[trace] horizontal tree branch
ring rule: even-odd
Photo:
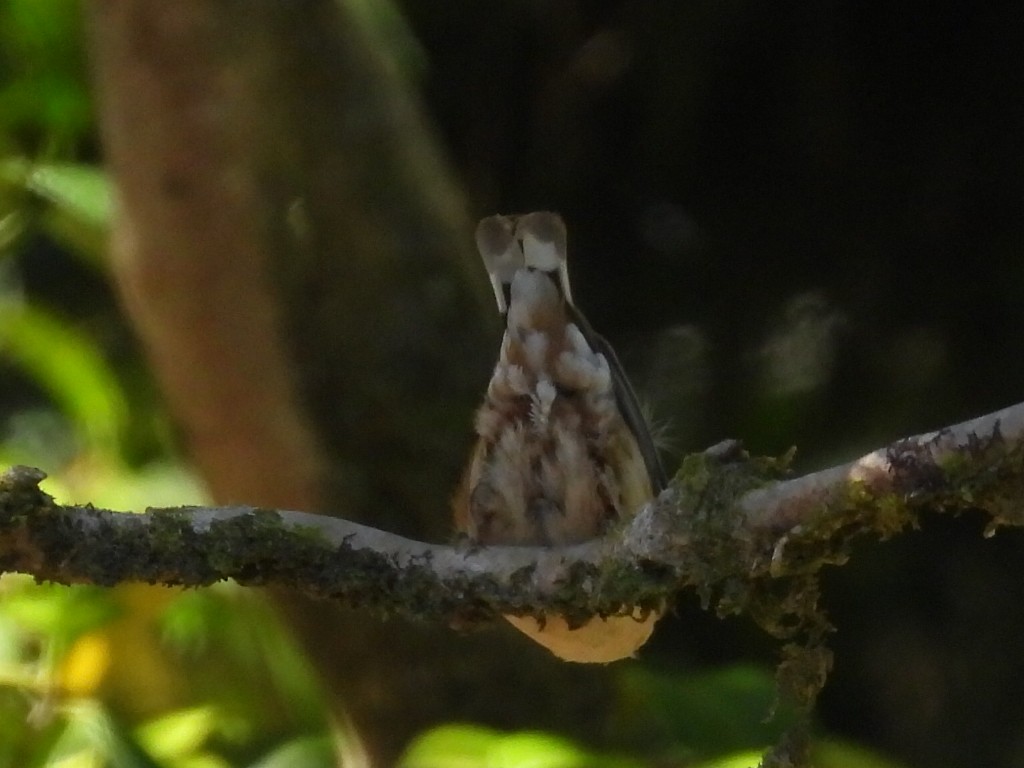
[[[511,614],[561,613],[573,621],[661,606],[679,590],[690,586],[721,611],[748,610],[770,629],[784,634],[795,618],[807,620],[817,594],[800,592],[823,565],[844,561],[851,538],[871,531],[885,537],[914,524],[921,510],[958,513],[981,508],[991,516],[991,528],[1024,522],[1024,403],[940,431],[900,440],[850,463],[793,479],[779,480],[787,460],[751,458],[730,442],[688,457],[666,491],[630,521],[600,539],[569,547],[477,547],[462,539],[448,545],[422,543],[351,522],[322,515],[244,507],[182,507],[130,513],[59,504],[38,488],[43,471],[15,466],[0,476],[0,572],[19,571],[53,582],[110,585],[128,581],[199,587],[230,577],[242,584],[286,586],[312,595],[422,618],[467,621]]]

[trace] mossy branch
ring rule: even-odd
[[[843,466],[784,481],[786,460],[750,458],[733,443],[687,457],[668,490],[630,522],[600,539],[571,547],[476,547],[463,540],[447,545],[427,544],[328,516],[246,507],[186,507],[129,513],[58,504],[38,487],[43,471],[15,466],[0,476],[0,572],[19,571],[53,582],[109,585],[130,581],[201,587],[229,577],[243,584],[290,587],[315,596],[431,620],[481,620],[504,614],[562,613],[574,620],[661,605],[681,589],[691,587],[720,612],[746,612],[779,637],[806,631],[817,637],[828,626],[817,613],[815,576],[823,565],[845,560],[852,537],[869,533],[885,537],[913,525],[922,510],[957,513],[980,509],[991,515],[990,528],[1024,523],[1024,403],[938,432],[901,440]]]

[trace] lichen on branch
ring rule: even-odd
[[[870,534],[885,538],[915,525],[921,512],[959,513],[981,509],[991,517],[986,536],[1002,525],[1024,525],[1024,403],[940,431],[901,440],[850,463],[787,480],[788,459],[752,458],[731,441],[686,458],[667,490],[630,520],[596,540],[567,547],[475,546],[463,539],[447,545],[423,543],[329,516],[249,507],[183,507],[131,513],[60,504],[39,488],[45,472],[17,465],[0,474],[0,572],[22,571],[42,580],[109,585],[130,581],[200,587],[229,577],[244,585],[272,585],[375,610],[460,625],[507,615],[559,618],[571,629],[597,616],[647,616],[663,609],[680,589],[695,588],[704,605],[722,614],[746,614],[773,635],[786,640],[777,674],[780,695],[806,715],[762,760],[762,766],[807,765],[807,715],[826,679],[833,658],[825,643],[831,626],[818,605],[820,568],[847,561],[854,538]]]
[[[462,539],[446,545],[419,542],[330,516],[246,507],[182,507],[130,513],[57,503],[39,488],[44,472],[17,466],[0,475],[0,570],[28,572],[46,581],[108,585],[130,581],[200,587],[228,577],[242,584],[290,587],[315,596],[429,620],[487,620],[502,614],[541,616],[554,611],[576,621],[662,605],[682,588],[695,588],[705,604],[723,613],[748,613],[773,634],[789,637],[804,631],[823,632],[826,625],[816,612],[816,575],[824,565],[844,562],[853,537],[871,533],[885,537],[911,526],[923,510],[958,513],[980,508],[991,515],[991,527],[1023,524],[1024,508],[1024,404],[933,433],[901,440],[848,464],[785,480],[786,460],[750,458],[733,443],[688,457],[666,491],[632,520],[599,539],[569,547],[475,546]]]

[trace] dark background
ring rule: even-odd
[[[1024,384],[1024,359],[1017,343],[1024,325],[1024,222],[1024,82],[1024,14],[1015,3],[663,2],[406,2],[403,7],[423,48],[417,71],[436,125],[480,215],[542,208],[561,211],[568,223],[575,295],[595,326],[610,338],[665,431],[673,458],[730,436],[743,439],[752,451],[776,454],[798,445],[798,471],[853,457],[906,434],[930,430],[1017,402]],[[829,729],[865,740],[917,766],[1024,766],[1021,536],[1011,531],[983,540],[981,519],[935,519],[895,542],[861,545],[850,565],[827,574],[825,595],[835,632],[836,667],[822,701],[821,720]],[[768,644],[745,622],[718,622],[687,606],[655,638],[659,664],[771,657]]]

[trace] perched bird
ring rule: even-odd
[[[572,300],[567,267],[566,229],[560,216],[548,211],[516,216],[492,216],[481,220],[476,232],[477,246],[487,268],[498,308],[507,321],[498,360],[474,424],[478,439],[455,502],[456,526],[478,544],[563,545],[598,537],[612,524],[629,518],[665,487],[665,477],[638,401],[609,343],[594,332]],[[505,617],[562,659],[604,662],[631,655],[650,635],[656,616],[625,616],[594,619],[572,630],[562,616],[549,616],[542,622],[530,617]]]

